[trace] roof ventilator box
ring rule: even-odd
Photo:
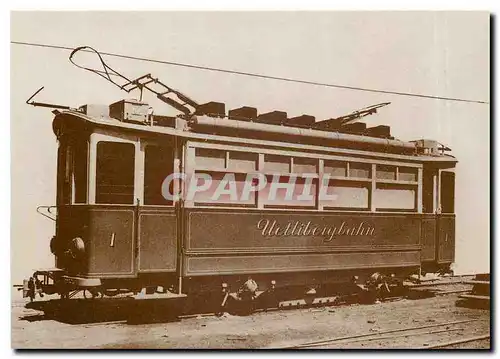
[[[444,150],[447,150],[444,146],[440,145],[437,141],[433,140],[421,139],[422,140],[410,141],[415,143],[417,148],[418,153],[427,155],[436,156],[443,154]]]
[[[121,121],[126,122],[140,123],[142,124],[148,122],[148,117],[150,106],[146,103],[131,99],[126,100],[122,100],[112,104],[109,107],[109,113],[110,117],[117,119]]]

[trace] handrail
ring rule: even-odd
[[[56,221],[57,215],[57,213],[52,212],[52,209],[55,208],[57,209],[57,206],[51,205],[53,206],[38,206],[36,210],[37,212],[38,213],[45,217],[50,219],[54,221]],[[43,213],[41,210],[41,209],[45,209],[47,213]],[[54,216],[51,216],[52,215]]]
[[[27,101],[26,99],[26,104],[31,105],[37,107],[45,107],[59,109],[67,110],[71,110],[72,108],[68,106],[64,105],[55,104],[39,102],[32,101],[32,99],[44,89],[44,86],[43,86],[37,90]]]

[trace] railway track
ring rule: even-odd
[[[256,315],[246,318],[225,314],[223,318],[217,318],[209,309],[186,313],[173,312],[169,306],[156,307],[155,300],[143,301],[142,310],[165,314],[165,318],[151,321],[146,320],[135,322],[126,317],[107,317],[104,322],[99,314],[94,318],[100,322],[71,322],[72,326],[65,326],[69,338],[96,333],[105,333],[118,341],[129,335],[130,330],[138,335],[129,345],[144,348],[150,345],[159,348],[205,348],[209,345],[219,348],[233,348],[318,349],[400,348],[423,349],[490,348],[488,313],[455,307],[456,295],[448,295],[464,284],[452,283],[453,285],[438,285],[440,294],[428,300],[405,300],[399,303],[389,303],[402,298],[390,298],[380,305],[355,305],[326,303],[312,302],[310,307],[301,306],[304,310],[297,311],[292,307],[268,308],[269,314],[258,308]],[[23,331],[35,331],[37,327],[24,322]],[[187,333],[198,345],[194,345],[177,333]],[[101,345],[118,347],[113,338]],[[50,316],[34,320],[49,320],[62,321]],[[85,300],[86,304],[97,303],[101,300]],[[89,338],[88,342],[95,346],[95,339]],[[289,332],[289,328],[294,329],[285,337],[283,331]],[[73,302],[84,302],[82,298]],[[75,341],[75,346],[82,345]],[[47,333],[50,342],[52,337]],[[28,313],[36,314],[34,310]],[[87,312],[95,313],[92,309]]]
[[[272,349],[332,349],[346,347],[355,344],[355,348],[368,348],[368,345],[380,344],[388,340],[392,342],[390,348],[406,348],[398,345],[398,339],[406,339],[411,337],[414,340],[419,337],[427,341],[418,349],[437,349],[449,347],[471,342],[485,340],[490,338],[490,334],[476,335],[463,338],[464,332],[467,332],[467,324],[480,321],[484,321],[484,319],[471,319],[467,320],[453,321],[433,324],[379,331],[377,332],[370,332],[354,335],[343,336],[278,347]],[[461,339],[457,339],[450,341],[440,341],[440,334],[445,334],[458,331],[461,335]],[[429,337],[433,343],[428,343],[427,337]]]

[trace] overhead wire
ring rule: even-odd
[[[233,70],[197,65],[141,57],[137,56],[127,55],[109,52],[100,52],[101,55],[106,56],[126,59],[181,67],[208,71],[266,79],[311,85],[342,89],[392,95],[450,101],[483,104],[489,104],[489,101],[475,100],[452,97],[438,96],[399,91],[386,90],[354,86],[327,83],[276,76],[256,73]],[[11,41],[10,44],[64,50],[73,51],[74,48],[65,46],[45,44],[29,42]]]

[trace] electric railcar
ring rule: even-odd
[[[86,289],[95,294],[170,292],[189,296],[204,292],[225,292],[241,298],[248,292],[253,299],[260,293],[282,287],[317,288],[331,284],[355,281],[361,285],[368,283],[374,274],[400,281],[415,273],[449,271],[454,259],[455,235],[454,190],[456,158],[446,153],[449,149],[432,140],[401,141],[392,137],[387,126],[366,127],[364,123],[334,119],[319,122],[307,115],[291,118],[281,111],[259,114],[251,106],[225,111],[225,104],[214,102],[198,105],[193,113],[171,117],[154,115],[146,102],[123,100],[109,106],[90,105],[56,112],[52,127],[59,144],[57,162],[56,232],[49,245],[55,258],[55,268],[36,271],[30,281],[38,292],[55,293],[66,299],[77,291]],[[289,194],[287,187],[292,177],[295,185]],[[231,179],[223,189],[219,187],[226,177]],[[310,194],[299,198],[308,184]],[[276,177],[278,185],[274,190],[270,187]],[[259,191],[247,186],[250,180]],[[209,177],[211,184],[201,183]]]

